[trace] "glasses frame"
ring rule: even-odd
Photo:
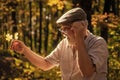
[[[59,29],[58,30],[62,33],[67,34],[67,30],[68,31],[71,29],[72,25],[71,23],[67,23],[69,24],[60,25],[63,27],[59,27]]]
[[[75,20],[70,22],[66,24],[59,25],[59,26],[64,26],[62,30],[62,27],[58,27],[60,28],[58,29],[61,33],[68,34],[65,32],[71,29],[73,23],[77,21],[84,21],[86,20],[77,19]],[[66,25],[67,27],[65,27]],[[66,30],[64,29],[66,28]]]

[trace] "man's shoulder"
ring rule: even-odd
[[[96,35],[93,36],[95,41],[106,42],[104,38],[100,36]]]
[[[63,45],[67,44],[67,40],[68,39],[64,38],[58,43],[58,46],[65,46]]]
[[[102,44],[106,44],[106,42],[104,38],[100,36],[92,34],[91,32],[87,40],[88,45],[89,44],[93,44],[97,43],[98,45],[98,43]]]
[[[104,38],[98,35],[92,34],[94,33],[89,32],[89,36],[88,39],[91,40],[96,40],[94,41],[99,40],[103,40],[104,42]]]

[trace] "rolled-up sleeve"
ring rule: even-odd
[[[104,63],[107,62],[108,54],[107,44],[104,39],[103,40],[102,38],[97,40],[93,43],[92,43],[88,52],[88,53],[90,56],[93,62],[94,65],[95,63],[96,68],[96,72],[99,71],[99,70]]]
[[[62,47],[62,40],[57,46],[49,55],[45,57],[45,60],[55,65],[59,65],[60,61],[60,54],[62,49],[61,45]]]

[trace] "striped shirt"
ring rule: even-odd
[[[96,70],[92,76],[88,78],[84,77],[81,76],[81,70],[79,69],[78,60],[78,54],[77,50],[74,55],[71,47],[70,47],[66,38],[61,41],[58,45],[45,59],[51,63],[55,65],[60,65],[61,72],[62,76],[62,80],[107,80],[107,65],[108,53],[107,44],[105,40],[101,37],[96,36],[89,32],[88,31],[88,35],[86,39],[85,38],[85,43],[87,50],[88,54],[92,60],[96,67]]]

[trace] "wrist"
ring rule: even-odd
[[[77,42],[76,43],[76,49],[77,49],[83,45],[84,43],[84,38],[79,38]]]
[[[30,51],[29,47],[25,46],[21,52],[21,53],[25,55],[26,54],[29,49]]]

